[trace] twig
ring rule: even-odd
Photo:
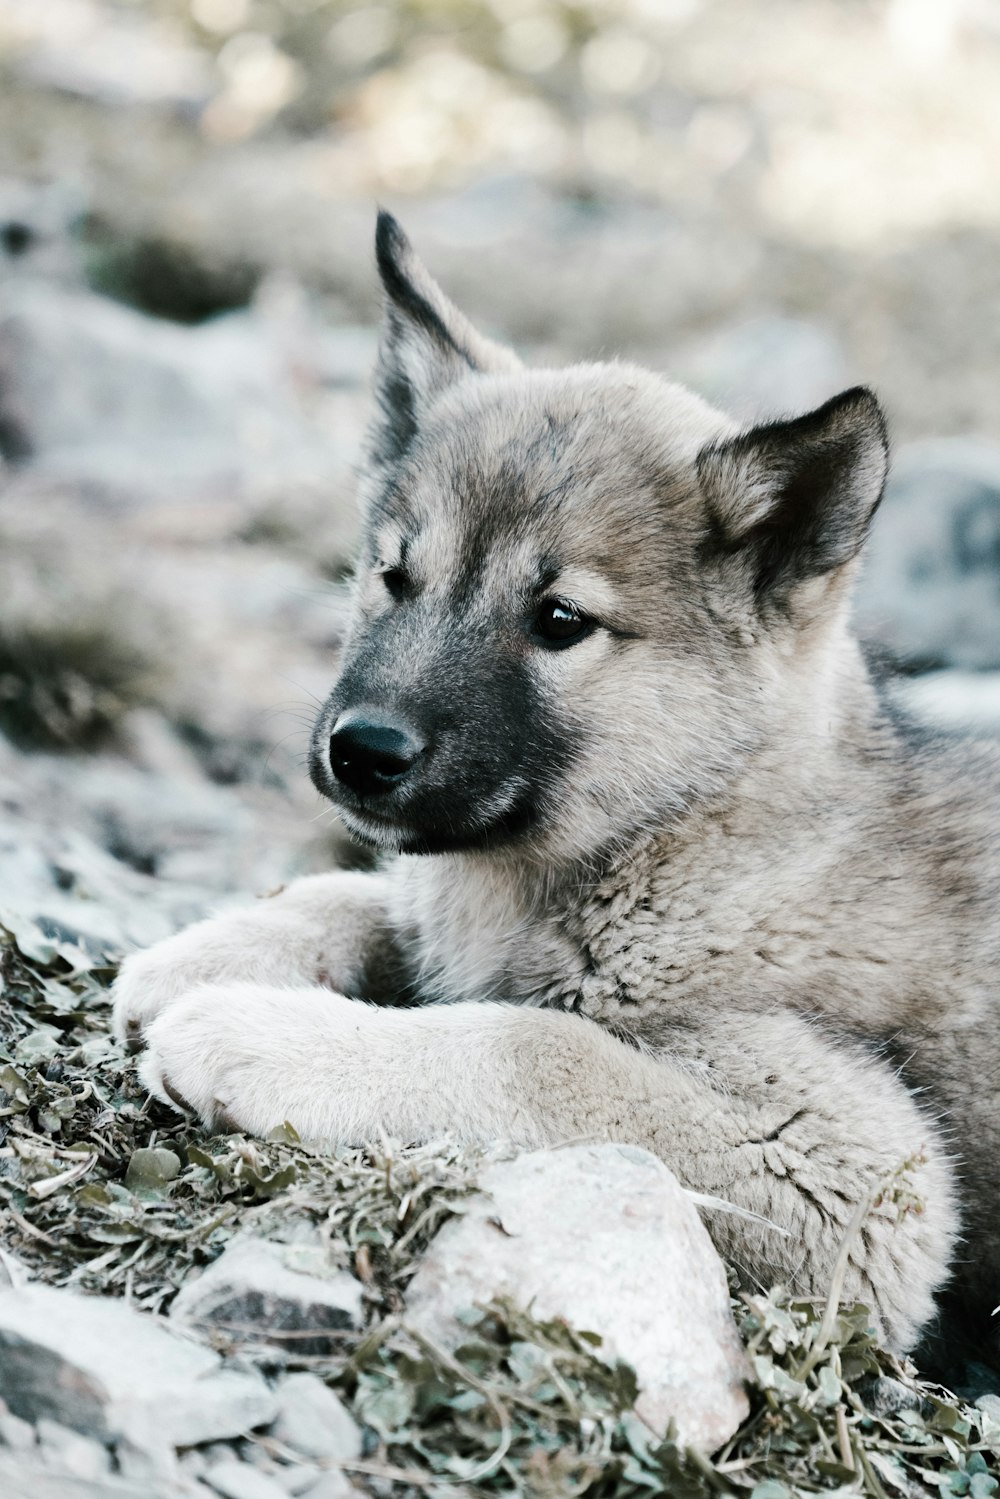
[[[7,1210],[14,1221],[22,1230],[30,1236],[38,1239],[53,1249],[60,1250],[61,1246],[55,1239],[28,1221],[14,1207],[8,1200]]]
[[[686,1449],[685,1455],[689,1463],[696,1468],[711,1488],[720,1493],[733,1493],[733,1487],[726,1478],[722,1476],[710,1460],[695,1447]]]
[[[410,1336],[431,1356],[457,1377],[461,1379],[485,1398],[496,1416],[501,1428],[500,1441],[488,1459],[462,1480],[467,1483],[477,1482],[494,1472],[500,1465],[510,1449],[513,1439],[512,1423],[507,1409],[485,1381],[481,1380],[450,1354],[436,1344],[428,1335],[417,1329],[404,1324],[403,1330]]]
[[[415,1470],[401,1468],[368,1460],[360,1460],[353,1461],[343,1461],[340,1466],[345,1470],[400,1483],[408,1483],[418,1487],[430,1489],[451,1482],[467,1480],[453,1480],[441,1475],[428,1476]]]
[[[98,1154],[94,1152],[75,1166],[55,1176],[32,1182],[27,1188],[28,1194],[37,1200],[43,1200],[51,1196],[60,1189],[77,1181],[87,1174],[98,1161]]]
[[[835,1416],[837,1439],[841,1457],[843,1464],[853,1472],[856,1471],[856,1467],[849,1429],[847,1424],[846,1409],[842,1402],[837,1404]]]
[[[863,1445],[860,1441],[855,1444],[854,1450],[865,1479],[875,1499],[889,1499],[887,1492],[867,1456]]]

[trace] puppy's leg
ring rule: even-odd
[[[932,1294],[943,1278],[955,1227],[949,1169],[934,1130],[888,1067],[828,1038],[788,1012],[762,1017],[728,1016],[680,1059],[640,1054],[598,1027],[575,1016],[490,1003],[385,1010],[322,991],[287,992],[244,986],[196,993],[178,1002],[150,1027],[143,1077],[154,1091],[183,1097],[206,1120],[264,1134],[288,1120],[304,1138],[364,1142],[385,1134],[408,1141],[447,1134],[472,1141],[506,1140],[528,1147],[582,1138],[622,1141],[652,1149],[691,1187],[726,1199],[767,1219],[785,1233],[718,1211],[708,1216],[716,1241],[752,1283],[791,1283],[800,1294],[825,1296],[844,1233],[856,1209],[904,1164],[920,1210],[903,1211],[890,1192],[867,1213],[851,1251],[844,1295],[867,1302],[892,1345],[907,1348],[933,1310]]]
[[[340,991],[383,1000],[401,980],[402,959],[393,936],[387,910],[387,879],[376,874],[339,872],[300,879],[275,896],[198,923],[124,960],[113,990],[115,1032],[132,1048],[140,1046],[145,1029],[174,1000],[200,986],[236,981],[292,987],[328,984]]]

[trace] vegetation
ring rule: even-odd
[[[742,1493],[765,1499],[812,1493],[894,1496],[927,1492],[986,1499],[1000,1488],[1000,1420],[918,1379],[915,1370],[874,1343],[865,1308],[795,1302],[779,1287],[766,1296],[738,1296],[732,1305],[752,1366],[751,1415],[712,1461],[655,1439],[631,1412],[636,1387],[631,1369],[602,1362],[594,1334],[534,1319],[524,1308],[497,1302],[470,1315],[467,1342],[453,1355],[406,1326],[405,1289],[425,1244],[473,1189],[482,1156],[444,1144],[318,1155],[303,1148],[291,1131],[264,1143],[234,1135],[205,1140],[187,1121],[148,1098],[108,1033],[107,986],[115,970],[110,955],[84,951],[70,936],[3,914],[0,1043],[0,1238],[44,1280],[131,1299],[139,1307],[162,1312],[188,1273],[214,1258],[238,1229],[291,1241],[306,1223],[319,1228],[329,1262],[351,1270],[364,1284],[368,1329],[322,1354],[297,1352],[293,1341],[241,1350],[268,1368],[310,1368],[335,1385],[369,1433],[368,1455],[352,1470],[355,1481],[395,1493],[472,1495],[589,1496],[612,1499],[664,1492],[679,1498]]]

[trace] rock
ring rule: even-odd
[[[342,1471],[330,1470],[322,1475],[314,1485],[304,1491],[304,1499],[355,1499],[361,1492]]]
[[[307,1493],[319,1480],[322,1476],[321,1470],[311,1464],[301,1464],[280,1468],[273,1476],[287,1495],[291,1495],[295,1499],[300,1495]]]
[[[224,1369],[219,1355],[172,1335],[158,1323],[119,1302],[38,1285],[0,1292],[0,1393],[14,1414],[34,1423],[46,1417],[82,1434],[104,1440],[125,1436],[139,1447],[187,1446],[239,1434],[273,1420],[276,1405],[266,1385],[257,1375]]]
[[[111,1471],[110,1455],[104,1445],[47,1418],[41,1418],[36,1427],[38,1443],[42,1458],[49,1465],[76,1477],[87,1479],[95,1479]]]
[[[975,670],[1000,668],[1000,447],[980,440],[954,438],[917,443],[902,449],[895,457],[885,498],[875,519],[858,590],[857,616],[863,632],[884,644],[895,656],[909,661]]]
[[[947,670],[931,672],[913,677],[901,675],[892,681],[892,696],[915,718],[938,725],[946,729],[985,735],[1000,735],[1000,672],[974,672]]]
[[[747,1412],[745,1355],[731,1315],[725,1272],[693,1205],[668,1169],[650,1153],[625,1146],[607,1144],[533,1152],[489,1168],[482,1177],[482,1192],[460,1217],[447,1223],[432,1243],[407,1295],[407,1322],[452,1349],[468,1334],[455,1315],[498,1296],[510,1296],[543,1320],[558,1318],[602,1338],[599,1356],[631,1363],[640,1384],[636,1412],[659,1435],[674,1421],[681,1442],[712,1452],[731,1435]]]
[[[18,56],[18,71],[35,84],[106,105],[151,104],[192,109],[203,106],[211,94],[211,73],[204,53],[183,44],[175,30],[163,20],[135,15],[102,14],[85,6],[66,8],[61,27],[47,27],[37,19],[29,27]]]
[[[26,1451],[35,1448],[35,1431],[30,1423],[12,1414],[4,1401],[0,1399],[0,1445],[19,1451]]]
[[[0,1246],[0,1289],[10,1286],[15,1287],[25,1285],[31,1278],[31,1273],[27,1265],[11,1252]]]
[[[157,1441],[144,1434],[141,1446],[125,1436],[115,1442],[115,1454],[118,1470],[123,1476],[152,1484],[176,1482],[186,1468],[182,1468],[182,1459],[172,1445]],[[185,1460],[191,1456],[191,1452],[186,1452],[183,1456]]]
[[[286,1491],[273,1479],[259,1469],[234,1457],[228,1457],[217,1461],[209,1466],[205,1476],[211,1487],[227,1499],[286,1499]]]
[[[79,278],[79,252],[73,238],[73,233],[82,215],[84,204],[80,194],[65,184],[45,184],[0,176],[0,275],[5,281],[15,275],[36,277],[42,275],[57,281],[73,282]]]
[[[990,1393],[979,1395],[975,1402],[975,1406],[991,1419],[1000,1430],[1000,1396]]]
[[[284,1445],[305,1456],[344,1462],[360,1457],[362,1449],[361,1433],[355,1421],[337,1395],[318,1376],[308,1373],[294,1373],[283,1379],[275,1391],[279,1411],[270,1434]]]
[[[298,1354],[322,1354],[330,1351],[331,1334],[342,1334],[362,1327],[362,1287],[349,1273],[336,1269],[324,1276],[289,1268],[289,1261],[302,1256],[303,1246],[291,1246],[248,1236],[237,1238],[201,1276],[183,1285],[171,1308],[170,1317],[187,1324],[219,1328],[236,1341],[273,1342]],[[287,1336],[310,1333],[314,1336]]]
[[[872,1382],[870,1387],[865,1390],[864,1402],[867,1409],[882,1417],[894,1417],[902,1411],[912,1409],[919,1410],[922,1404],[921,1396],[902,1382],[892,1377],[879,1375]]]
[[[6,456],[37,471],[88,484],[110,501],[129,506],[185,493],[190,502],[240,492],[265,480],[271,484],[326,483],[352,460],[356,438],[332,437],[321,424],[311,420],[301,399],[292,356],[266,318],[249,311],[230,314],[189,329],[147,316],[94,293],[20,279],[0,290],[0,425]]]
[[[4,1499],[214,1499],[213,1491],[199,1483],[186,1481],[151,1483],[117,1475],[104,1474],[96,1478],[82,1478],[44,1466],[39,1458],[0,1451],[0,1492]]]
[[[159,1438],[165,1428],[174,1446],[188,1446],[207,1441],[232,1438],[270,1423],[274,1414],[274,1399],[266,1383],[254,1372],[222,1368],[209,1379],[172,1394],[169,1421],[154,1426],[154,1437]]]

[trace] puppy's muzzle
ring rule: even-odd
[[[368,798],[383,795],[398,786],[427,748],[426,742],[410,727],[367,710],[351,710],[340,715],[335,724],[330,741],[330,762],[333,773],[338,781],[359,796]]]

